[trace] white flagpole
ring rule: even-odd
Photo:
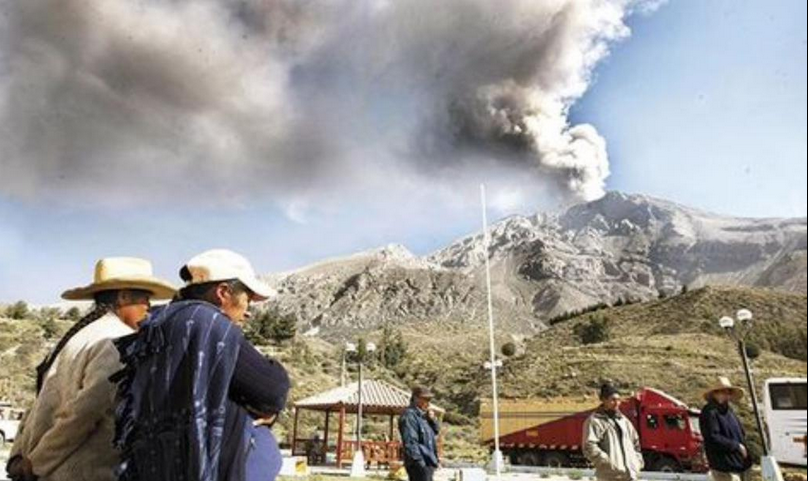
[[[497,480],[501,480],[502,465],[502,456],[500,450],[500,443],[498,401],[497,368],[493,314],[489,256],[490,240],[490,236],[488,231],[485,184],[480,185],[482,209],[482,217],[484,241],[484,253],[487,295],[487,305],[489,329],[489,340],[491,373],[493,410],[494,442],[495,449],[493,455],[493,461]]]

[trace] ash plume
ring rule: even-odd
[[[595,67],[607,54],[611,43],[627,37],[626,16],[660,3],[624,0],[241,0],[106,0],[0,0],[0,195],[25,198],[71,195],[79,198],[129,202],[159,199],[233,199],[254,194],[277,198],[296,198],[322,190],[336,191],[391,182],[398,176],[431,182],[480,168],[524,169],[540,184],[572,198],[593,199],[602,195],[609,172],[606,143],[592,125],[571,125],[568,109],[587,91]]]

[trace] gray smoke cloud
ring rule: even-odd
[[[591,125],[571,125],[567,117],[571,105],[587,91],[594,67],[607,55],[610,44],[630,34],[624,20],[636,10],[653,8],[658,2],[620,0],[143,0],[135,2],[126,0],[0,0],[0,194],[24,198],[66,194],[96,200],[100,193],[112,202],[148,199],[238,199],[245,194],[294,199],[322,189],[345,189],[372,182],[393,183],[395,178],[452,179],[460,172],[500,165],[532,173],[540,184],[577,198],[592,199],[602,195],[609,170],[605,141]]]

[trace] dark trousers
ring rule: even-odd
[[[405,466],[408,475],[409,481],[433,481],[433,477],[435,469],[434,467],[430,466],[423,467],[413,463],[406,463]]]

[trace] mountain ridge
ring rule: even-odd
[[[392,323],[451,320],[474,323],[483,321],[485,297],[483,267],[486,254],[490,259],[495,312],[513,332],[531,333],[541,330],[552,317],[595,304],[669,296],[689,287],[728,285],[764,287],[806,293],[806,218],[740,218],[715,214],[644,195],[611,192],[599,200],[577,204],[556,212],[508,216],[489,226],[490,244],[486,251],[483,232],[468,234],[429,254],[419,257],[397,243],[347,256],[328,259],[284,273],[269,274],[265,277],[280,293],[272,302],[283,311],[294,313],[305,327],[340,333]]]

